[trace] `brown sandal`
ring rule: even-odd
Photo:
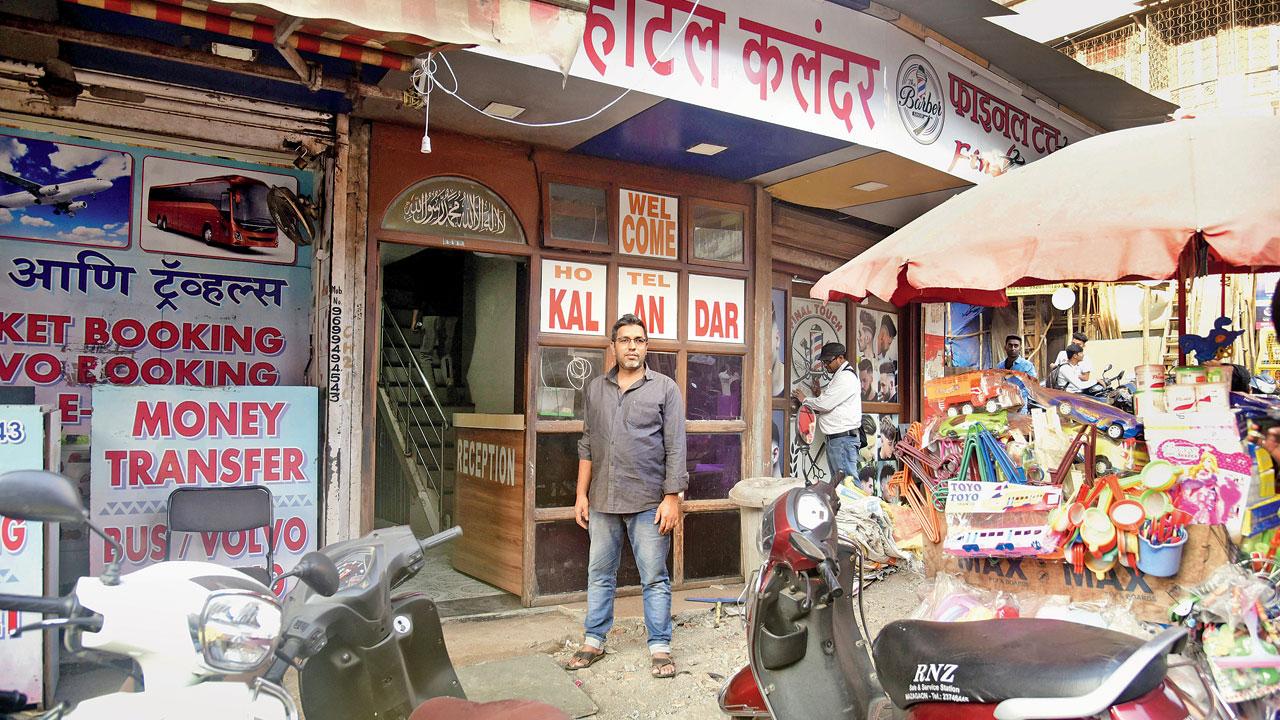
[[[572,671],[586,669],[599,660],[605,655],[604,649],[594,653],[584,649],[576,652],[565,666],[565,670]]]
[[[677,673],[677,669],[673,657],[669,654],[651,656],[651,674],[654,678],[661,679],[669,679],[674,677]],[[669,667],[669,670],[664,669]]]

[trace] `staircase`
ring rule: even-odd
[[[424,340],[431,340],[428,331],[435,327],[419,316],[415,310],[391,307],[383,302],[381,316],[382,323],[378,399],[378,466],[375,481],[375,513],[378,518],[394,523],[414,524],[416,510],[420,510],[425,532],[436,532],[452,524],[454,501],[455,437],[452,419],[455,412],[470,412],[466,388],[459,385],[455,374],[444,373],[431,352],[424,350]]]
[[[1182,310],[1179,304],[1177,292],[1174,292],[1171,299],[1171,306],[1169,320],[1164,332],[1165,344],[1162,362],[1167,367],[1174,367],[1179,365],[1179,335],[1178,331],[1180,314]]]

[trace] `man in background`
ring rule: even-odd
[[[1038,379],[1037,371],[1034,365],[1022,355],[1022,338],[1018,335],[1008,335],[1004,345],[1006,356],[1004,360],[998,363],[997,367],[1002,369],[1019,371]]]
[[[831,380],[817,397],[807,397],[801,387],[792,391],[795,400],[815,411],[818,417],[818,428],[826,438],[826,451],[834,482],[841,482],[847,476],[857,477],[857,461],[862,421],[862,394],[858,374],[846,359],[847,351],[842,343],[830,342],[822,346],[818,361],[831,376]]]

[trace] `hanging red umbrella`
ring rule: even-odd
[[[1178,274],[1179,261],[1215,271],[1260,272],[1280,269],[1280,117],[1194,118],[1103,134],[1075,143],[1043,159],[961,193],[896,232],[820,280],[810,293],[817,300],[862,299],[871,294],[894,303],[956,301],[987,305],[1007,305],[1005,288],[1065,281],[1116,281],[1171,278]]]

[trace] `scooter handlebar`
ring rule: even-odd
[[[419,545],[424,552],[430,549],[455,539],[461,536],[463,532],[460,526],[453,527],[423,539],[419,540]]]
[[[834,562],[830,560],[822,561],[818,566],[824,581],[828,587],[828,596],[833,600],[839,598],[844,594],[844,590],[834,569]]]
[[[64,617],[68,617],[74,612],[74,599],[70,597],[49,597],[8,594],[0,594],[0,610],[12,610]]]

